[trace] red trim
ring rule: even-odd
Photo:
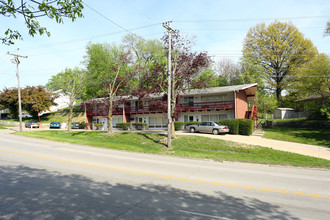
[[[233,109],[235,108],[235,104],[234,99],[230,101],[209,102],[191,103],[187,103],[177,104],[176,109],[177,107],[177,112],[186,112],[205,111],[209,111],[216,110],[214,111],[225,110]],[[166,111],[166,107],[165,109],[161,109],[157,107],[151,106],[138,106],[136,107],[125,107],[125,114],[146,114],[165,113]],[[93,110],[87,112],[88,117],[89,116],[107,116],[107,111],[100,106],[100,108],[95,109],[91,109]],[[112,113],[114,115],[122,115],[123,113],[123,108],[121,107],[114,107]]]

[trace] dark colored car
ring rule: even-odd
[[[25,125],[26,128],[39,128],[40,126],[39,122],[35,121],[28,121]]]
[[[71,128],[74,129],[82,129],[85,127],[81,124],[76,122],[72,123],[71,124]]]
[[[57,121],[54,121],[50,123],[50,129],[55,128],[59,128],[57,129],[61,128],[61,123]]]

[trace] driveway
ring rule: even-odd
[[[310,156],[321,158],[325,159],[330,160],[330,149],[328,148],[312,145],[289,142],[268,139],[258,136],[253,136],[233,135],[229,134],[221,135],[206,134],[198,133],[193,133],[181,132],[176,135],[194,135],[230,141],[246,144],[264,146],[262,147],[267,147],[278,150],[290,152]]]

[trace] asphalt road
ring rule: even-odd
[[[110,150],[34,139],[6,134],[0,134],[0,219],[330,219],[330,171],[326,170],[281,167],[236,163],[222,163],[205,160],[194,160],[159,156]]]

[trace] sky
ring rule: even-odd
[[[0,31],[1,37],[7,28],[18,29],[23,36],[23,40],[16,41],[14,45],[0,45],[0,91],[7,87],[17,87],[16,64],[11,62],[12,56],[8,55],[8,52],[16,54],[19,47],[19,54],[29,58],[21,58],[19,67],[21,87],[30,86],[45,85],[52,76],[68,68],[84,68],[83,60],[86,53],[86,44],[91,43],[121,43],[124,36],[131,32],[146,39],[160,39],[164,34],[166,30],[162,25],[163,22],[172,21],[172,28],[178,30],[184,34],[195,37],[195,51],[207,51],[214,61],[226,58],[232,59],[236,63],[242,55],[243,42],[249,29],[260,23],[270,24],[276,20],[284,22],[292,22],[306,38],[310,39],[320,52],[330,55],[330,36],[323,37],[324,30],[328,21],[330,21],[330,0],[272,0],[251,1],[241,0],[170,0],[166,1],[160,0],[84,0],[85,6],[83,11],[84,17],[72,22],[68,19],[64,19],[64,24],[59,24],[45,17],[39,19],[40,24],[48,29],[52,33],[50,37],[37,35],[33,37],[29,36],[22,17],[12,18],[0,17]]]

